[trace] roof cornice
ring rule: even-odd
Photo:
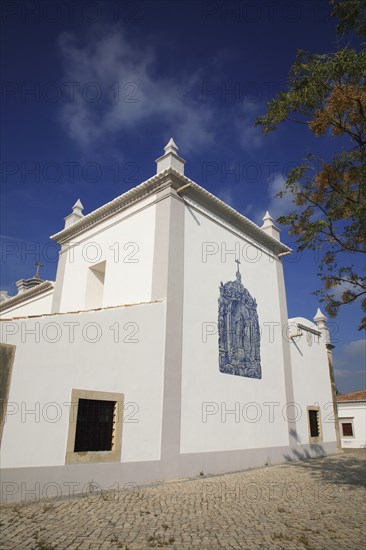
[[[306,325],[296,322],[298,323],[296,323],[299,328],[305,331],[307,331],[317,336],[321,336],[321,331],[315,329]],[[289,319],[289,323],[291,320],[292,319]]]
[[[183,193],[189,197],[196,198],[200,197],[204,201],[206,205],[211,207],[214,206],[217,214],[225,214],[230,217],[231,224],[234,219],[242,231],[244,226],[249,235],[265,246],[273,248],[275,253],[286,252],[292,252],[291,248],[281,242],[264,231],[257,225],[208,191],[185,176],[179,176],[191,185]]]
[[[54,283],[50,281],[44,281],[44,282],[36,286],[29,289],[24,292],[13,297],[5,301],[0,304],[0,312],[6,311],[10,307],[12,307],[38,295],[50,290],[54,288]]]
[[[337,402],[342,404],[349,403],[357,403],[366,402],[366,389],[362,390],[360,390],[342,395],[338,395],[337,398]]]
[[[337,396],[337,403],[343,404],[347,404],[366,403],[366,399],[365,398],[363,399],[343,400],[339,400]]]
[[[70,226],[49,237],[60,244],[65,243],[73,237],[87,230],[97,224],[122,211],[136,202],[149,196],[153,192],[157,191],[169,178],[170,173],[176,171],[168,169],[163,172],[155,175],[137,186],[88,214],[78,221]]]
[[[60,244],[65,243],[77,235],[82,233],[97,224],[122,211],[136,202],[160,190],[170,181],[174,184],[174,188],[178,188],[183,184],[187,187],[184,191],[183,200],[185,195],[189,198],[195,198],[199,203],[203,202],[207,205],[214,208],[218,214],[225,214],[236,221],[239,226],[249,232],[251,236],[255,238],[261,243],[269,247],[273,246],[276,253],[285,252],[291,252],[290,248],[265,232],[253,222],[241,214],[192,180],[170,167],[169,168],[155,175],[134,188],[121,195],[85,216],[74,224],[51,236],[51,239],[56,241]]]

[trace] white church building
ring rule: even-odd
[[[330,342],[325,318],[318,309],[313,321],[300,317],[288,319],[282,257],[292,251],[280,241],[279,232],[268,212],[261,228],[184,175],[184,163],[172,138],[157,162],[157,174],[86,216],[78,199],[62,230],[50,237],[61,246],[56,281],[41,281],[38,272],[33,279],[19,281],[17,296],[3,294],[1,332],[1,460],[2,500],[7,501],[82,493],[91,483],[105,490],[182,477],[229,472],[337,452],[336,411]]]

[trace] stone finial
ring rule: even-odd
[[[326,344],[330,344],[330,341],[329,330],[326,324],[327,317],[321,312],[320,308],[318,308],[316,314],[313,319],[318,328],[322,335],[323,340]]]
[[[164,148],[165,153],[174,152],[176,155],[178,151],[178,147],[175,142],[173,138],[171,137],[168,143]]]
[[[269,225],[274,225],[274,221],[268,210],[267,210],[263,218],[262,217],[264,224],[262,225],[271,224]]]
[[[165,153],[160,158],[156,159],[157,167],[157,174],[169,168],[172,168],[184,176],[184,165],[186,161],[178,155],[178,148],[172,137],[164,148]]]
[[[325,324],[325,322],[327,319],[327,318],[322,312],[319,307],[318,307],[317,311],[313,319],[316,324],[322,323]]]
[[[84,208],[80,200],[79,198],[74,205],[73,204],[73,208],[72,206],[73,213],[77,213],[81,215],[83,215],[82,213]]]
[[[84,217],[83,212],[84,207],[83,206],[80,200],[81,199],[78,199],[72,208],[72,213],[65,217],[65,228],[75,223],[80,219]]]
[[[280,231],[275,224],[273,219],[269,212],[267,210],[263,219],[263,224],[261,228],[264,232],[278,240],[280,240]]]

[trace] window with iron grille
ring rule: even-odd
[[[108,451],[112,450],[113,438],[113,433],[114,413],[116,402],[103,400],[79,399],[78,408],[74,452],[97,451]]]
[[[318,410],[309,410],[309,411],[310,433],[311,437],[318,437],[319,435]]]
[[[122,441],[122,433],[124,402],[124,395],[121,393],[79,389],[72,389],[71,394],[69,423],[65,459],[66,464],[102,462],[117,462],[121,461]]]
[[[322,434],[321,421],[320,410],[319,406],[307,406],[308,418],[309,441],[313,443],[318,443],[322,441]]]

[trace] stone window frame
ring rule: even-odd
[[[354,417],[343,417],[339,418],[339,419],[341,435],[341,438],[348,439],[355,439],[354,421]],[[343,423],[351,424],[352,428],[352,435],[343,435],[343,431],[342,426]]]
[[[318,406],[307,406],[307,414],[308,428],[309,442],[312,443],[319,443],[323,441],[323,434],[322,429],[321,416],[320,407]],[[311,433],[309,411],[317,411],[318,427],[318,436],[315,437],[310,435],[312,434]]]
[[[124,394],[120,393],[96,391],[90,390],[72,389],[71,394],[67,444],[65,460],[65,464],[87,463],[110,462],[120,462],[121,458],[122,442],[123,411],[124,409]],[[112,449],[109,451],[92,451],[74,452],[79,399],[114,401],[115,406],[112,441]]]

